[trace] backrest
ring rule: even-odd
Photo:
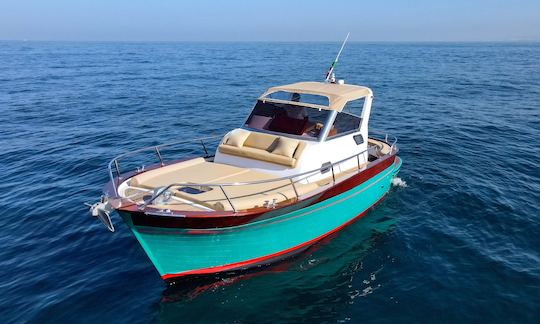
[[[280,136],[269,134],[242,130],[242,132],[250,133],[243,142],[242,146],[238,146],[230,142],[234,134],[228,134],[222,141],[220,147],[220,152],[228,154],[244,156],[248,154],[250,158],[265,160],[274,155],[278,156],[282,159],[287,158],[294,160],[293,167],[301,156],[307,145],[305,141],[292,139],[298,143],[291,156],[281,154],[284,153],[273,152],[278,149]],[[249,150],[242,151],[242,148],[256,149],[261,150],[260,154]],[[280,163],[273,160],[270,162]],[[284,150],[280,146],[279,150]]]
[[[251,132],[251,133],[245,141],[243,146],[254,148],[265,150],[270,150],[271,147],[278,138],[279,137],[274,135],[254,132]]]
[[[297,160],[299,159],[304,149],[307,145],[304,141],[300,141],[296,150],[293,155],[293,158]]]

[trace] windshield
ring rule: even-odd
[[[320,110],[297,105],[269,102],[263,102],[259,100],[254,108],[245,125],[248,128],[263,130],[300,136],[308,138],[318,138],[330,115],[330,111],[326,110]]]

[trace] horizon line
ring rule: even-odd
[[[82,43],[86,42],[91,43],[142,43],[144,42],[149,43],[335,43],[342,42],[342,40],[97,40],[89,40],[57,39],[48,40],[44,39],[0,39],[0,42],[78,42]],[[517,39],[515,40],[352,40],[348,43],[539,43],[540,39]]]

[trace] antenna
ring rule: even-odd
[[[335,59],[332,63],[326,74],[325,81],[325,82],[329,82],[333,75],[333,71],[338,61],[340,56],[349,37],[350,33],[351,32],[349,32],[346,37],[342,44],[340,49]],[[335,78],[336,77],[332,78],[335,79]]]

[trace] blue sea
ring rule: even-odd
[[[540,319],[540,43],[348,43],[335,71],[345,82],[369,86],[375,93],[370,127],[396,134],[404,163],[399,176],[403,182],[393,187],[383,202],[358,221],[295,258],[252,272],[204,282],[193,281],[168,289],[131,233],[116,214],[112,217],[117,232],[111,233],[88,213],[85,203],[95,203],[108,179],[106,165],[111,158],[130,149],[229,130],[240,125],[258,97],[269,86],[307,80],[320,81],[341,45],[336,43],[152,43],[0,42],[0,260],[0,322],[144,323],[149,322],[179,323],[200,322],[246,323],[288,322],[533,323]]]

